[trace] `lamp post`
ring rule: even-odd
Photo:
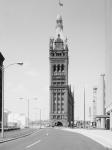
[[[85,87],[84,89],[84,129],[85,127]]]
[[[29,127],[29,117],[30,107],[29,106],[30,100],[31,99],[27,98],[27,127]],[[20,97],[22,98],[18,98],[22,100],[25,98]],[[34,99],[35,100],[37,100],[36,96]]]
[[[41,128],[41,108],[36,107],[35,109],[39,109],[40,113],[40,130]],[[38,100],[36,97],[35,100]]]
[[[17,65],[15,64],[19,65],[23,65],[23,62],[18,62],[20,63],[14,63],[7,65],[9,66],[4,67],[4,66],[3,64],[1,68],[1,65],[0,68],[2,72],[2,126],[1,135],[3,139],[4,137],[4,73],[5,69],[13,65]]]
[[[29,98],[27,98],[27,127],[29,127]],[[18,99],[23,100],[25,99],[21,97],[21,98]]]
[[[40,130],[41,128],[41,109],[36,107],[35,109],[39,109],[40,113]]]
[[[29,127],[29,98],[27,99],[28,105],[28,129]]]

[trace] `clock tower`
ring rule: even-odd
[[[68,84],[68,62],[69,64],[68,49],[67,38],[64,37],[63,32],[63,23],[62,16],[60,15],[58,15],[56,21],[56,37],[50,39],[49,48],[49,52],[50,70],[50,116],[51,124],[54,125],[69,126],[73,123],[74,119],[74,95],[71,91],[70,85],[69,87]]]

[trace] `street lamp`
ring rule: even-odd
[[[1,135],[3,139],[4,137],[4,73],[5,69],[13,65],[17,65],[15,64],[19,65],[23,65],[23,62],[18,62],[20,63],[14,63],[7,65],[9,66],[4,67],[4,66],[3,64],[1,68],[1,65],[0,68],[2,72],[2,126]]]
[[[29,103],[30,99],[28,97],[27,99],[27,118],[28,116],[27,121],[27,127],[29,127],[29,111],[30,107],[29,109]],[[22,98],[18,98],[21,100],[25,99],[21,97]],[[35,100],[37,100],[36,96],[34,99]]]
[[[85,87],[84,89],[84,129],[85,127]]]
[[[40,113],[40,130],[41,128],[41,108],[36,107],[36,108],[33,109],[39,109]],[[36,97],[35,100],[38,100]]]
[[[27,100],[27,127],[29,127],[29,97]],[[25,99],[21,97],[22,98],[18,98],[21,100]]]
[[[39,109],[40,113],[40,130],[41,128],[41,109],[36,107],[35,109]]]

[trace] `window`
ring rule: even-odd
[[[56,116],[54,114],[53,119],[56,119]]]
[[[60,101],[60,97],[57,97],[57,100]]]
[[[56,86],[56,82],[53,82],[53,85]]]
[[[61,101],[62,105],[64,104],[64,100]]]
[[[56,53],[56,56],[60,56],[60,53]]]
[[[57,68],[58,73],[60,70],[60,65],[58,63]]]
[[[57,93],[58,96],[60,96],[60,93]]]
[[[56,65],[53,65],[53,72],[57,71],[56,70]]]
[[[56,99],[54,97],[54,102],[56,105]]]
[[[61,107],[61,109],[64,110],[64,104],[62,102]]]
[[[64,96],[64,95],[63,91],[61,95]]]
[[[60,103],[58,103],[57,106],[58,110],[60,110]]]
[[[60,84],[60,82],[57,82],[57,86],[61,85]]]
[[[60,104],[60,99],[58,99],[58,104]]]
[[[65,56],[65,53],[63,53],[63,56]]]
[[[61,85],[64,85],[64,82],[61,82]]]
[[[61,71],[64,72],[64,64],[62,64],[61,67]]]
[[[61,116],[63,120],[64,118],[63,114],[62,116]]]
[[[53,107],[53,111],[56,111],[56,104],[54,102]]]
[[[61,113],[64,114],[64,110],[62,110]],[[63,117],[64,119],[64,116]]]
[[[51,53],[51,56],[54,56],[54,53]]]
[[[60,116],[57,116],[57,119],[60,119]]]
[[[64,99],[65,98],[61,97],[61,100],[64,101]]]

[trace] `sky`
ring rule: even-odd
[[[18,62],[22,62],[25,64],[22,66],[14,65],[9,67],[5,69],[5,78],[4,82],[5,90],[5,109],[6,109],[14,113],[27,113],[27,102],[29,98],[30,104],[30,117],[33,117],[41,108],[42,118],[47,120],[49,116],[49,87],[50,83],[49,70],[49,38],[55,36],[56,19],[57,14],[62,14],[63,21],[64,27],[64,35],[68,37],[69,57],[69,83],[75,91],[75,119],[83,119],[83,100],[84,102],[83,93],[85,87],[86,103],[86,119],[88,119],[89,106],[91,106],[93,95],[92,91],[94,86],[98,86],[98,82],[100,74],[105,72],[105,0],[60,0],[63,4],[63,8],[60,10],[57,0],[5,0],[0,0],[0,50],[5,58],[4,65],[5,67],[10,64]]]

